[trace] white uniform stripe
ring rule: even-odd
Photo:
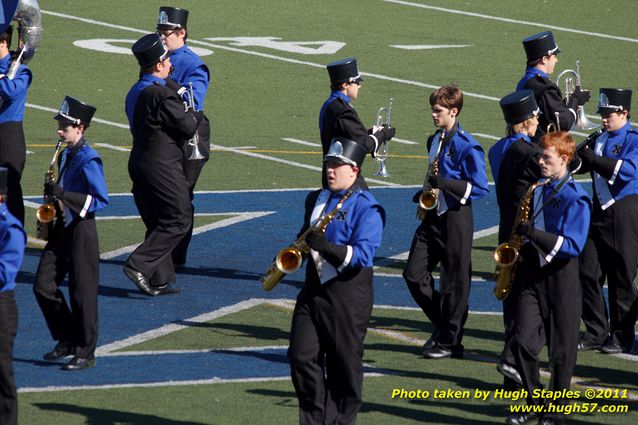
[[[472,188],[472,184],[468,182],[466,188],[466,190],[464,194],[462,199],[460,201],[461,205],[465,205],[467,202],[471,193]]]
[[[339,266],[338,271],[340,272],[344,270],[350,263],[352,259],[353,255],[353,247],[349,245],[346,246],[347,249],[346,256],[342,264]]]
[[[92,199],[93,199],[92,195],[87,195],[87,196],[83,207],[79,214],[80,217],[83,218],[85,217],[91,204]]]

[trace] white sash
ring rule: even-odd
[[[603,211],[605,210],[615,203],[615,200],[610,192],[608,183],[604,177],[593,171],[593,181],[597,197]],[[603,156],[603,151],[609,134],[605,132],[597,138],[595,146],[595,154],[598,156]]]
[[[323,284],[337,276],[337,270],[329,263],[315,250],[311,249],[310,253],[314,261],[320,282]],[[323,189],[320,193],[318,197],[310,218],[310,226],[314,225],[323,215],[328,201],[331,195],[331,191],[327,189]]]

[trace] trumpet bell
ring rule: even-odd
[[[292,273],[299,269],[301,265],[303,260],[303,256],[301,251],[297,249],[293,248],[283,248],[278,254],[275,261],[278,270],[279,270],[283,273],[288,274]]]
[[[380,176],[386,178],[390,176],[389,172],[387,170],[386,163],[385,165],[385,160],[381,161],[380,160],[380,165],[379,170],[373,175],[378,176]]]
[[[188,145],[193,148],[192,149],[190,156],[189,155],[188,160],[198,160],[205,159],[204,155],[199,151],[197,140],[193,140],[188,142]]]
[[[38,221],[42,223],[47,223],[52,222],[56,215],[56,211],[53,204],[44,204],[39,207],[36,211],[36,216]]]
[[[601,125],[593,123],[586,117],[585,112],[583,107],[581,106],[579,110],[578,116],[576,121],[570,130],[582,130],[587,131],[592,130],[599,127]]]
[[[518,249],[513,245],[506,242],[499,245],[496,249],[494,253],[494,259],[498,267],[504,268],[505,267],[510,267],[515,264],[518,259],[519,255]]]

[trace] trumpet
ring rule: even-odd
[[[383,144],[379,149],[375,158],[380,164],[379,170],[374,174],[375,176],[388,177],[391,175],[387,172],[386,163],[388,152],[388,141],[384,140]],[[386,107],[381,107],[378,111],[376,122],[376,127],[385,126],[390,127],[390,122],[393,98],[391,96],[389,99],[389,105]]]
[[[198,160],[205,159],[204,155],[202,155],[198,148],[199,142],[199,136],[197,129],[192,139],[188,140],[188,146],[190,146],[192,150],[188,160]],[[193,110],[195,110],[194,92],[192,82],[189,82],[189,107]]]
[[[311,226],[291,245],[279,251],[275,259],[264,275],[260,280],[264,290],[269,291],[273,289],[285,275],[295,272],[301,267],[304,257],[310,252],[310,248],[305,240],[307,235],[311,232],[324,233],[328,225],[334,218],[345,202],[354,191],[348,190],[340,199],[334,209],[327,214],[321,217],[315,224]]]
[[[38,207],[36,211],[36,216],[37,220],[36,227],[36,238],[46,241],[53,226],[53,221],[56,216],[55,197],[52,195],[47,195],[46,192],[43,196],[44,204]],[[60,139],[57,143],[53,158],[45,175],[44,184],[55,182],[55,166],[64,140]]]
[[[566,75],[572,75],[565,77],[565,99],[568,104],[570,96],[575,92],[575,87],[581,87],[581,77],[579,65],[580,61],[576,61],[576,70],[567,69],[563,71],[558,75],[556,85],[560,86],[561,78]],[[600,126],[591,122],[586,116],[583,105],[578,107],[577,118],[570,131],[579,130],[591,130]]]

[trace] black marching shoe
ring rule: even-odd
[[[433,359],[437,359],[449,357],[454,357],[458,358],[463,357],[463,346],[461,345],[457,347],[447,348],[437,344],[432,349],[428,350],[424,350],[423,355],[426,358]]]
[[[579,350],[578,351],[599,350],[601,349],[602,345],[597,343],[591,342],[585,340],[581,340],[578,344],[577,349]]]
[[[90,368],[94,366],[96,362],[95,357],[86,358],[82,358],[75,355],[68,364],[62,366],[62,370],[75,371]]]
[[[535,413],[520,413],[508,417],[506,420],[506,424],[511,425],[522,425],[531,423],[537,419],[538,415]]]
[[[158,292],[156,295],[166,295],[177,294],[181,292],[181,288],[175,287],[168,283],[164,284],[166,285],[157,286],[153,286],[152,289]]]
[[[612,341],[608,341],[608,342],[604,344],[601,348],[601,352],[605,353],[606,354],[619,354],[623,352],[623,347],[616,343]]]
[[[504,376],[510,379],[518,384],[518,385],[523,386],[522,378],[520,374],[517,369],[513,366],[501,360],[496,367],[498,372],[499,372]]]
[[[57,343],[53,350],[43,355],[43,359],[47,361],[55,361],[70,355],[73,354],[73,348],[71,344],[62,341]]]
[[[123,269],[124,273],[141,291],[150,296],[154,296],[159,294],[159,292],[151,286],[150,281],[144,274],[134,269],[127,265],[125,265]]]
[[[425,343],[423,346],[423,353],[424,353],[433,349],[436,345],[438,341],[440,332],[438,328],[437,329],[436,327],[431,336]]]

